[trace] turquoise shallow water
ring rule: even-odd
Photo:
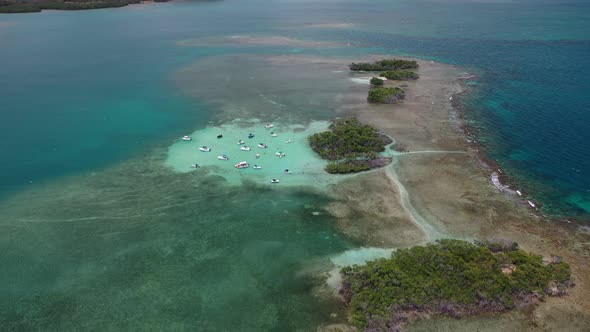
[[[472,94],[463,102],[486,150],[521,186],[544,203],[545,211],[560,215],[586,217],[590,198],[590,161],[588,115],[590,8],[585,1],[487,1],[376,1],[368,5],[363,1],[226,1],[205,3],[182,2],[83,12],[46,12],[36,15],[0,15],[0,198],[1,254],[0,320],[8,330],[152,329],[187,330],[313,330],[320,322],[340,320],[341,314],[333,301],[315,295],[314,289],[323,283],[320,272],[331,268],[344,251],[358,247],[337,231],[323,207],[330,202],[317,188],[302,186],[271,187],[253,181],[235,182],[222,171],[180,172],[165,162],[180,136],[224,124],[236,118],[264,117],[263,121],[303,125],[340,116],[351,81],[344,74],[297,67],[265,65],[263,55],[294,55],[325,57],[360,57],[377,53],[410,54],[462,65],[479,75]],[[275,36],[335,42],[332,46],[227,44],[218,40],[234,35]],[[196,46],[178,46],[181,40],[209,40]],[[312,26],[319,23],[347,23],[333,28]]]
[[[181,141],[174,144],[168,151],[166,164],[178,172],[200,172],[205,171],[221,175],[231,184],[238,185],[246,181],[251,181],[260,184],[269,184],[271,180],[279,180],[280,187],[289,186],[316,185],[327,185],[338,180],[339,176],[331,176],[323,171],[327,163],[312,151],[307,142],[307,137],[315,133],[327,130],[328,122],[314,122],[306,126],[298,125],[282,125],[274,123],[272,128],[264,128],[265,123],[257,121],[239,125],[237,120],[232,123],[215,127],[209,127],[190,134],[192,141]],[[238,169],[234,166],[241,162],[245,162],[250,165],[246,168]],[[198,149],[207,146],[212,151],[206,152]],[[219,160],[219,156],[228,158],[228,160]],[[196,169],[191,166],[196,165],[201,166]],[[249,134],[255,135],[248,139]],[[218,134],[224,137],[217,138]],[[264,148],[258,145],[263,144]]]

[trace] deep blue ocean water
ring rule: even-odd
[[[40,14],[0,15],[0,203],[8,202],[6,211],[0,211],[0,266],[0,324],[18,330],[142,329],[213,330],[311,330],[337,309],[310,294],[317,281],[304,273],[309,264],[356,246],[334,229],[332,217],[312,214],[326,199],[304,190],[286,190],[278,194],[259,188],[227,188],[219,179],[175,174],[136,163],[159,147],[167,147],[180,136],[206,125],[219,109],[181,92],[174,79],[175,72],[200,60],[235,54],[299,54],[358,57],[374,54],[406,54],[455,64],[478,75],[464,103],[466,114],[486,153],[500,165],[517,186],[541,202],[546,213],[586,218],[590,209],[590,44],[590,4],[586,1],[438,1],[342,0],[314,1],[227,0],[203,3],[182,2],[79,12],[46,11]],[[351,43],[353,47],[239,46],[214,42],[233,35],[280,36],[310,40]],[[305,24],[351,23],[339,29],[309,29]],[[178,46],[178,40],[206,40],[212,44],[190,47]]]

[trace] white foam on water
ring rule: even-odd
[[[360,84],[364,84],[369,85],[370,83],[371,78],[374,78],[372,77],[352,77],[348,79],[352,81],[352,82]]]
[[[499,174],[497,172],[493,172],[491,175],[491,181],[495,187],[501,191],[503,191],[506,187],[501,182],[499,178]]]
[[[384,77],[376,77],[370,76],[372,77],[352,77],[348,79],[355,83],[362,84],[370,85],[370,80],[373,78],[377,78],[383,80],[381,81],[385,81],[388,80]]]

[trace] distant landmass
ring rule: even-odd
[[[0,13],[22,13],[39,12],[46,9],[59,10],[84,10],[106,8],[123,7],[129,4],[136,4],[144,2],[140,0],[70,0],[66,1],[62,0],[0,0]],[[167,2],[171,0],[153,0],[153,2]]]

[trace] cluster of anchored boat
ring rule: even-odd
[[[236,143],[240,146],[240,150],[245,151],[251,151],[251,148],[246,145],[244,140],[240,140]],[[238,169],[242,169],[250,167],[249,163],[245,161],[241,161],[233,166]],[[209,146],[203,146],[198,149],[203,152],[211,152],[212,150]],[[226,161],[229,160],[229,156],[224,154],[217,156],[217,159]],[[281,151],[275,153],[276,157],[282,158],[287,155]],[[257,147],[262,149],[266,149],[269,147],[264,143],[258,143]],[[192,141],[192,138],[189,136],[183,136],[181,140],[188,141]],[[266,129],[270,129],[275,126],[268,122],[265,126]],[[249,133],[247,138],[251,139],[255,137],[254,133]],[[253,165],[253,169],[262,169],[262,167],[258,165]],[[274,183],[279,183],[280,181],[276,179],[273,179],[269,182]],[[271,137],[277,137],[277,134],[274,132],[270,132]],[[200,168],[199,164],[194,164],[190,167],[196,168]],[[292,172],[285,168],[284,173],[287,174],[291,174]],[[254,157],[257,159],[260,158],[260,154],[256,153]],[[216,137],[220,139],[224,137],[221,134]],[[292,140],[287,140],[286,143],[292,143]]]

